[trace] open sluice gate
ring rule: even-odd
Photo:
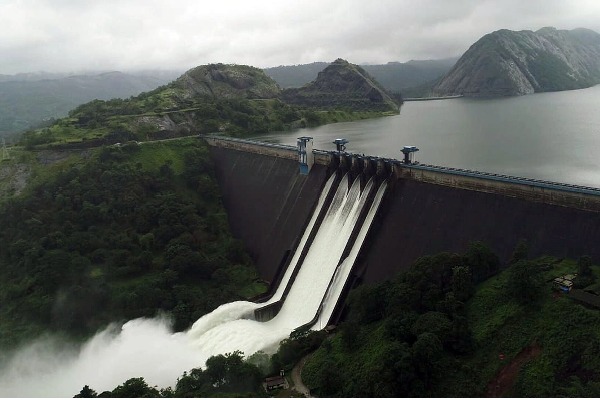
[[[207,356],[240,350],[247,356],[259,351],[275,352],[280,341],[288,337],[291,332],[298,329],[322,329],[327,325],[348,289],[347,283],[353,267],[387,187],[384,174],[377,174],[377,167],[354,161],[354,167],[346,170],[338,168],[326,182],[310,219],[296,248],[290,255],[277,287],[270,298],[261,303],[237,302],[224,305],[197,321],[188,333],[195,343]]]

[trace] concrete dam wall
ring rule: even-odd
[[[464,252],[471,241],[481,241],[489,245],[502,261],[506,262],[520,239],[527,239],[531,257],[548,254],[559,257],[578,257],[585,254],[592,256],[597,262],[600,258],[600,213],[536,202],[508,196],[433,184],[407,179],[399,179],[388,198],[376,227],[368,250],[357,269],[364,270],[364,280],[368,282],[381,281],[406,268],[418,257],[444,251]]]
[[[270,281],[274,278],[279,268],[302,234],[326,179],[327,167],[322,165],[316,165],[309,175],[300,175],[298,165],[295,159],[242,151],[230,148],[211,146],[210,150],[215,166],[217,179],[220,186],[231,229],[234,236],[243,242],[257,266],[261,278]]]
[[[443,251],[464,252],[471,241],[481,241],[489,245],[505,263],[520,239],[526,239],[530,247],[530,257],[545,254],[561,257],[578,257],[587,253],[596,261],[600,260],[600,190],[597,195],[594,188],[571,188],[567,185],[554,186],[549,183],[512,181],[506,177],[484,176],[425,167],[420,168],[403,165],[395,160],[385,160],[386,167],[391,171],[390,186],[374,222],[364,250],[357,259],[355,270],[366,282],[382,281],[405,269],[418,257]],[[248,248],[264,280],[272,281],[306,225],[323,185],[334,166],[340,164],[334,153],[318,152],[310,175],[300,175],[294,149],[284,146],[265,146],[213,141],[209,142],[232,231]]]

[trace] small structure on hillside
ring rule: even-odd
[[[573,287],[573,280],[576,278],[577,274],[568,274],[560,277],[554,278],[553,283],[553,284],[556,289],[561,291],[565,293],[569,293]]]
[[[265,380],[265,384],[267,392],[268,391],[282,388],[286,388],[288,386],[287,381],[284,376],[273,376],[271,377],[267,377]]]

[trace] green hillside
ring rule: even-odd
[[[114,71],[96,74],[64,76],[55,76],[51,74],[42,74],[32,77],[27,74],[0,77],[0,137],[13,135],[21,131],[33,128],[42,124],[49,125],[53,119],[65,117],[69,111],[80,104],[96,99],[107,100],[113,98],[127,98],[155,88],[168,82],[173,79],[173,73],[156,71],[145,73],[123,73]]]
[[[97,100],[81,105],[69,112],[68,117],[59,120],[49,127],[24,133],[22,143],[29,148],[36,146],[59,145],[63,147],[88,147],[132,141],[143,141],[179,137],[193,134],[218,133],[234,136],[243,136],[317,125],[328,123],[387,115],[390,108],[380,106],[389,102],[388,98],[377,95],[375,101],[371,98],[379,93],[379,88],[374,92],[354,91],[352,104],[342,104],[324,109],[318,104],[291,104],[274,81],[257,68],[240,65],[210,64],[191,69],[169,84],[128,99]],[[322,92],[328,96],[335,92],[328,90]]]
[[[376,286],[362,286],[352,291],[348,302],[349,314],[335,335],[329,337],[310,358],[303,370],[303,380],[317,396],[338,397],[599,397],[600,388],[600,310],[553,289],[552,279],[565,274],[580,273],[587,268],[590,274],[579,283],[594,291],[600,275],[600,267],[586,267],[585,257],[579,262],[546,258],[527,260],[523,258],[526,252],[516,251],[513,263],[501,273],[493,275],[499,266],[496,257],[480,244],[473,244],[465,255],[444,253],[419,259],[410,269],[393,280]]]
[[[267,289],[257,279],[257,274],[242,245],[231,236],[207,148],[197,139],[184,139],[176,141],[126,145],[68,152],[22,152],[0,166],[27,164],[29,171],[26,184],[11,194],[5,193],[0,206],[0,294],[0,349],[15,348],[18,343],[48,330],[79,336],[91,334],[110,322],[155,315],[160,309],[172,315],[176,331],[185,329],[198,318],[224,303],[253,296]],[[3,176],[0,180],[0,188],[5,188],[11,177]]]

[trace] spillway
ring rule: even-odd
[[[356,260],[373,221],[387,187],[387,183],[383,182],[379,187],[372,202],[367,215],[362,224],[348,256],[343,260],[334,273],[331,284],[324,297],[322,303],[322,309],[315,323],[310,329],[316,330],[324,328],[332,317],[335,308]],[[364,191],[370,190],[369,186],[372,182],[370,181]]]
[[[326,205],[326,200],[336,178],[336,174],[332,174],[326,183],[321,193],[314,211],[309,222],[293,255],[289,265],[274,295],[266,304],[271,304],[281,299],[286,288],[289,283],[293,272],[297,266],[302,254],[303,249],[307,246],[310,235],[324,206]]]
[[[337,187],[333,186],[335,176],[330,177],[323,190],[316,208],[278,288],[269,303],[284,300],[281,309],[274,318],[266,322],[259,322],[251,319],[252,311],[264,305],[247,302],[239,302],[223,305],[211,313],[199,319],[187,333],[193,343],[207,358],[211,355],[241,350],[246,355],[250,355],[260,350],[267,352],[275,351],[280,341],[288,337],[293,330],[314,320],[322,306],[326,313],[319,318],[313,329],[325,324],[330,317],[371,223],[385,189],[385,184],[380,186],[363,225],[356,238],[355,243],[346,259],[342,260],[343,253],[365,207],[374,184],[370,180],[362,191],[359,178],[350,185],[347,173],[341,179]],[[323,208],[330,190],[336,190],[312,241],[307,240]],[[285,289],[289,285],[293,270],[300,260],[302,252],[305,256],[286,296],[282,299]]]

